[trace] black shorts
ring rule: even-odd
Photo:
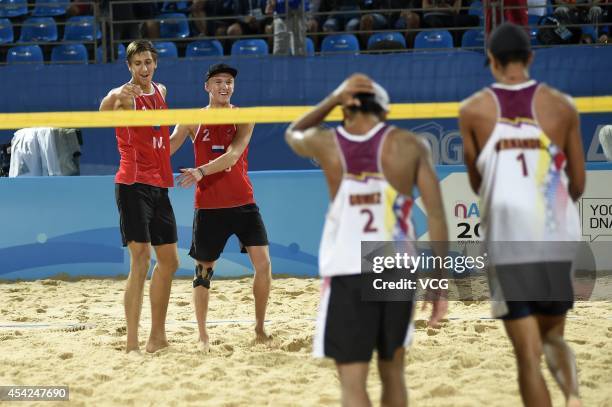
[[[573,308],[574,299],[572,279],[572,262],[540,262],[523,264],[496,266],[496,274],[509,312],[499,318],[506,320],[510,320],[522,318],[532,315],[543,315],[554,316],[563,315]]]
[[[222,252],[229,237],[235,233],[243,247],[256,246],[268,246],[268,241],[266,229],[256,204],[247,204],[240,207],[212,209],[196,209],[194,213],[192,242],[189,254],[194,260],[209,262],[217,260]]]
[[[338,276],[324,279],[314,344],[314,354],[318,357],[326,356],[334,359],[338,363],[368,362],[372,359],[373,349],[377,350],[379,360],[391,360],[397,348],[409,346],[412,336],[413,326],[411,322],[413,314],[413,301],[362,301],[362,275],[350,275],[348,276]]]
[[[176,243],[178,239],[175,216],[168,195],[168,189],[136,183],[131,185],[115,184],[116,201],[120,218],[120,227],[123,246],[127,246],[128,242],[150,243],[154,246]]]

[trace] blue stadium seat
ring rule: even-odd
[[[64,41],[92,41],[101,39],[101,30],[98,24],[96,24],[93,16],[75,16],[69,18],[66,23],[64,34]]]
[[[212,40],[201,40],[192,42],[187,46],[186,51],[186,57],[195,57],[218,56],[223,56],[223,48],[221,44],[218,40]]]
[[[430,49],[437,48],[435,49],[446,48],[453,48],[453,42],[451,34],[447,31],[444,30],[440,31],[422,31],[418,33],[415,39],[414,49]]]
[[[36,0],[32,14],[33,16],[42,17],[44,16],[49,17],[65,15],[68,7],[69,7],[70,0]]]
[[[484,30],[472,29],[464,32],[462,39],[462,44],[461,44],[463,48],[484,48],[485,40],[485,34]]]
[[[378,33],[375,33],[370,36],[368,40],[367,47],[369,49],[376,48],[377,43],[385,42],[391,46],[396,45],[392,43],[397,43],[397,48],[406,48],[406,42],[404,36],[398,32],[382,32]]]
[[[27,45],[23,46],[17,46],[13,47],[8,50],[7,59],[7,64],[28,63],[32,63],[41,64],[44,62],[42,50],[38,45]]]
[[[174,42],[155,42],[154,45],[158,53],[158,58],[178,58],[178,51],[176,46]]]
[[[356,36],[352,34],[335,34],[326,36],[323,41],[321,47],[321,53],[325,54],[343,52],[351,52],[356,53],[360,50],[358,41]]]
[[[116,46],[115,62],[125,62],[126,56],[126,50],[125,46],[121,43],[117,43]],[[103,61],[103,50],[101,46],[99,46],[96,51],[97,58],[97,62],[99,62],[99,63]],[[107,55],[110,63],[111,57],[111,55]]]
[[[309,56],[314,56],[315,54],[315,48],[313,40],[309,37],[306,37],[306,55]]]
[[[51,54],[51,62],[59,64],[88,64],[88,54],[85,45],[81,44],[62,44],[53,47]]]
[[[246,39],[244,40],[239,40],[235,41],[232,45],[231,51],[231,55],[266,55],[269,53],[268,46],[265,40],[261,39]]]
[[[14,41],[14,37],[13,28],[12,24],[9,19],[5,18],[0,18],[0,44],[5,44],[10,43]]]
[[[180,13],[167,13],[161,15],[157,17],[160,23],[160,38],[184,38],[189,37],[190,32],[189,25],[187,18],[184,14]]]
[[[594,26],[590,25],[588,26],[583,26],[581,27],[583,36],[584,35],[586,35],[590,36],[594,43],[595,42],[598,40],[597,32]]]
[[[529,14],[528,17],[528,25],[530,26],[534,26],[538,24],[540,19],[541,19],[541,16],[537,15],[533,15]]]
[[[483,7],[482,2],[478,0],[474,0],[470,5],[468,12],[469,15],[474,15],[479,17],[480,21],[480,25],[483,26],[484,24],[484,18]]]
[[[28,14],[27,5],[27,0],[0,0],[0,17],[16,17]]]
[[[187,1],[164,1],[162,5],[161,10],[162,13],[183,12],[187,12],[189,9],[189,2]]]
[[[23,24],[19,42],[57,41],[58,35],[56,23],[52,17],[29,17]]]

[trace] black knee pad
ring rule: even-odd
[[[193,288],[198,286],[202,286],[209,290],[210,284],[214,272],[212,268],[208,268],[204,274],[203,271],[203,266],[199,264],[195,266],[195,270],[193,284]]]

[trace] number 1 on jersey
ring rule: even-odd
[[[526,177],[528,176],[527,166],[526,163],[526,159],[524,153],[522,153],[517,156],[517,160],[520,161],[521,161],[523,176]]]

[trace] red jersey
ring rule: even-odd
[[[130,185],[136,183],[140,183],[158,187],[167,188],[173,186],[173,175],[170,163],[170,157],[169,126],[151,126],[149,127],[124,127],[116,128],[116,135],[120,157],[120,166],[115,178],[115,183]],[[164,97],[156,84],[152,82],[153,92],[149,94],[144,94],[134,98],[134,110],[151,110],[168,109]]]
[[[206,176],[197,184],[195,196],[195,207],[199,209],[210,209],[235,207],[254,203],[253,188],[247,173],[248,169],[248,145],[237,161],[235,165],[223,171]],[[193,140],[196,166],[201,166],[217,158],[226,152],[237,132],[237,126],[233,125],[200,125]]]

